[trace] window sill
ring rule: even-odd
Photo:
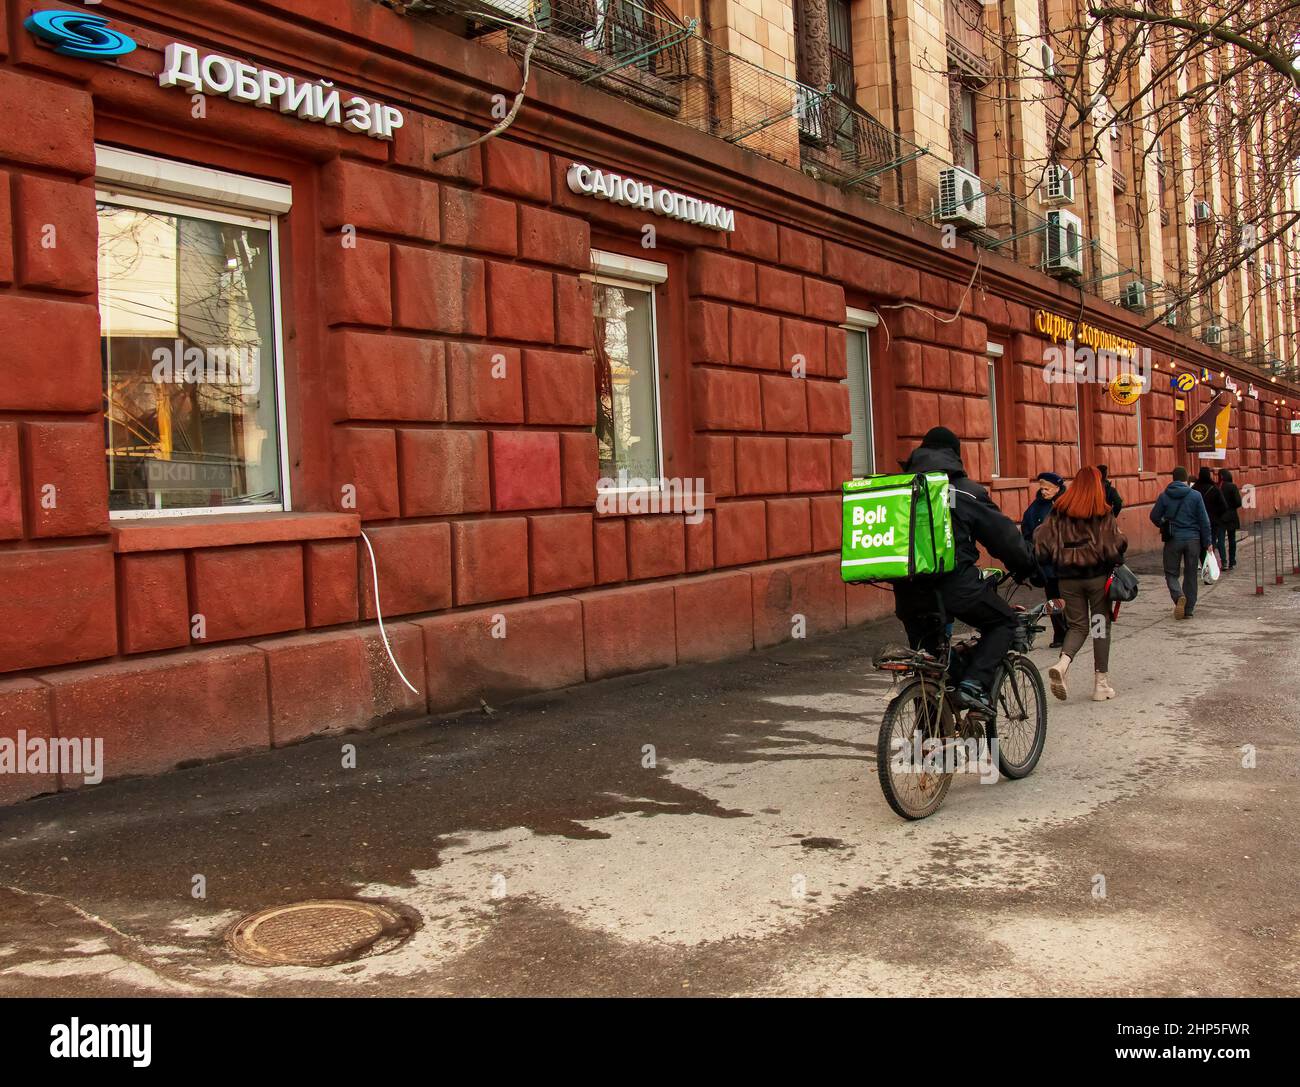
[[[111,526],[114,550],[119,553],[178,550],[263,543],[358,537],[360,530],[360,517],[354,513],[310,512],[270,512],[250,514],[227,514],[112,521]]]

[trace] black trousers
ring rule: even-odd
[[[1012,644],[1018,621],[1017,614],[997,593],[994,585],[980,578],[972,566],[937,579],[898,583],[894,586],[896,615],[905,627],[911,646],[936,652],[942,643],[944,624],[955,618],[978,630],[981,636],[975,650],[971,655],[965,678],[977,682],[985,691],[989,690],[995,669]]]

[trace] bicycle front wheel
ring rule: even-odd
[[[1009,779],[1024,778],[1034,769],[1044,749],[1047,729],[1047,698],[1041,674],[1029,658],[1020,654],[1011,654],[1004,660],[995,682],[999,765],[1002,774]]]
[[[903,688],[887,707],[879,732],[876,753],[878,774],[883,794],[891,808],[900,816],[909,820],[922,819],[934,813],[944,800],[953,776],[945,759],[945,748],[955,734],[954,722],[937,683],[914,681]]]

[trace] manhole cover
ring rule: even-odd
[[[256,965],[293,965],[326,966],[388,951],[406,940],[417,925],[417,919],[409,912],[374,902],[347,900],[316,900],[268,908],[242,918],[226,933],[226,944],[238,959]]]

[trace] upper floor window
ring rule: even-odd
[[[106,448],[112,518],[288,509],[281,359],[276,213],[289,209],[289,187],[108,148],[97,148],[98,268]]]
[[[972,173],[978,173],[979,165],[976,122],[976,102],[974,90],[963,86],[960,91],[959,102],[960,145],[956,150],[957,164]]]
[[[667,280],[666,264],[593,250],[597,416],[596,431],[600,473],[604,479],[628,481],[623,486],[657,485],[662,475],[662,435],[660,415],[658,336],[655,286]]]
[[[851,102],[856,100],[856,78],[854,65],[851,8],[848,0],[828,0],[829,40],[829,49],[831,61],[831,80],[838,96]]]

